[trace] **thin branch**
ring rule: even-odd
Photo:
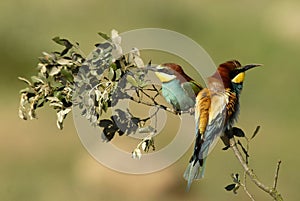
[[[251,200],[251,201],[255,201],[254,197],[251,195],[247,188],[247,174],[244,170],[244,184],[242,184],[243,188],[245,192]],[[248,154],[245,154],[245,161],[248,166],[249,162],[249,142],[250,142],[248,138],[246,137],[248,136],[244,136],[244,138],[245,138],[247,142],[246,147],[246,153]]]
[[[148,117],[140,120],[141,121],[145,122],[153,118],[154,117],[156,117],[156,120],[154,121],[157,121],[157,113],[158,113],[160,108],[156,108],[156,111]]]
[[[246,147],[246,149],[247,153],[249,153],[249,145],[250,141],[247,136],[243,137],[245,138],[247,142]],[[247,166],[249,163],[249,154],[247,154],[246,155],[246,159],[245,159]]]
[[[231,149],[232,149],[236,157],[239,161],[246,173],[250,178],[252,182],[262,190],[269,194],[275,201],[283,201],[283,199],[281,195],[276,189],[268,187],[261,182],[257,177],[253,170],[249,168],[244,159],[239,149],[238,149],[236,141],[234,137],[229,139]]]
[[[139,91],[140,91],[150,99],[152,100],[155,105],[159,105],[157,101],[156,102],[155,97],[153,97],[146,93],[143,89],[139,89]]]
[[[142,89],[138,89],[138,92],[141,92],[152,101],[152,103],[143,101],[142,100],[140,97],[137,101],[134,97],[133,97],[127,94],[128,98],[133,101],[137,103],[139,103],[148,106],[152,107],[156,107],[164,110],[176,115],[179,113],[173,109],[170,108],[157,102],[155,99],[157,96],[156,94],[155,97],[153,97],[148,94]],[[153,86],[153,89],[144,89],[146,90],[159,92],[157,88]],[[133,90],[131,89],[130,89],[128,90]]]
[[[278,178],[279,174],[280,164],[281,166],[281,160],[279,160],[277,164],[277,167],[275,172],[274,181],[273,189],[275,190],[277,187]]]
[[[139,89],[139,91],[140,91],[152,101],[155,105],[159,106],[163,109],[172,113],[176,115],[180,114],[189,113],[191,114],[192,112],[190,110],[186,111],[177,111],[173,109],[167,107],[158,103],[155,99],[159,94],[159,91],[154,87],[156,86],[152,85],[154,89],[155,92],[156,90],[157,94],[153,97],[150,95],[146,93],[144,89]],[[149,90],[148,88],[147,90]]]
[[[244,170],[244,175],[243,173],[244,179],[244,183],[240,183],[243,188],[243,189],[248,196],[251,200],[251,201],[255,201],[255,199],[254,198],[248,190],[247,187],[247,176],[246,178],[247,175],[245,171]],[[246,157],[246,163],[247,161],[247,155]],[[247,149],[248,151],[248,148]]]
[[[174,114],[177,114],[177,112],[172,109],[165,106],[161,104],[152,103],[146,102],[140,100],[136,100],[134,97],[130,96],[128,98],[133,101],[137,103],[138,103],[148,106],[152,107],[156,107],[167,111]]]

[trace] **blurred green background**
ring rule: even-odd
[[[1,70],[0,88],[2,93],[0,101],[1,112],[0,145],[0,201],[29,200],[49,201],[56,200],[173,200],[248,200],[242,189],[237,196],[225,191],[224,187],[231,182],[230,173],[243,171],[231,151],[224,152],[220,142],[208,159],[206,176],[202,181],[194,183],[190,193],[185,193],[185,184],[182,175],[192,150],[171,167],[150,175],[135,176],[118,173],[104,167],[96,162],[87,152],[80,142],[70,116],[67,120],[64,131],[60,131],[56,128],[54,111],[45,109],[38,112],[39,120],[25,122],[19,119],[17,115],[19,97],[18,92],[25,85],[17,80],[17,76],[28,77],[35,73],[37,59],[43,51],[52,51],[58,48],[51,40],[56,35],[80,42],[83,51],[89,53],[99,38],[96,33],[100,31],[108,33],[114,28],[121,32],[133,29],[150,27],[170,29],[186,35],[200,44],[211,56],[216,64],[231,59],[238,59],[244,64],[253,62],[265,64],[263,68],[254,70],[248,73],[241,101],[241,113],[238,124],[249,134],[260,124],[261,130],[250,146],[250,164],[262,181],[268,185],[272,185],[277,160],[282,159],[278,188],[286,200],[300,200],[299,188],[300,184],[300,162],[298,145],[300,138],[298,128],[299,123],[300,83],[299,75],[300,29],[300,2],[296,0],[281,1],[271,0],[251,1],[215,0],[217,1],[175,0],[153,1],[129,0],[123,1],[79,0],[1,0],[0,5],[0,48]],[[249,182],[249,189],[257,200],[272,200]]]

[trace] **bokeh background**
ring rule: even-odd
[[[92,158],[81,144],[70,116],[67,120],[63,131],[58,130],[55,123],[56,113],[49,109],[40,110],[38,114],[39,120],[25,121],[18,119],[17,113],[19,97],[18,92],[25,85],[17,80],[17,76],[28,77],[35,73],[37,59],[43,51],[52,51],[58,48],[51,40],[56,35],[80,42],[83,51],[89,53],[99,38],[96,33],[100,31],[109,33],[113,28],[121,32],[133,29],[150,27],[170,29],[186,35],[202,45],[217,64],[230,59],[237,59],[244,63],[263,63],[264,67],[248,73],[241,101],[241,113],[238,124],[250,135],[257,125],[262,125],[261,131],[250,145],[250,164],[262,181],[268,185],[272,185],[277,160],[282,159],[278,188],[286,200],[300,200],[299,188],[300,186],[299,127],[300,80],[298,76],[300,72],[299,64],[300,40],[300,2],[296,0],[281,1],[277,0],[246,1],[220,0],[211,1],[181,0],[148,1],[134,0],[118,1],[88,0],[83,1],[75,0],[1,0],[0,5],[0,49],[1,69],[0,88],[1,92],[0,105],[1,109],[0,146],[0,201],[28,200],[35,201],[70,200],[74,201],[87,200],[199,200],[207,201],[216,200],[248,200],[242,189],[237,195],[225,191],[224,187],[231,182],[230,173],[243,171],[231,151],[224,152],[220,142],[208,159],[206,176],[202,181],[194,183],[190,192],[185,193],[185,184],[182,175],[192,150],[172,166],[154,174],[134,176],[119,173],[103,167]],[[257,200],[272,200],[249,182],[249,189]]]

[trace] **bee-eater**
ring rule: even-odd
[[[243,66],[236,60],[232,60],[219,65],[217,70],[207,81],[207,88],[205,88],[199,92],[196,98],[195,112],[196,132],[196,139],[194,148],[194,152],[184,174],[184,178],[188,181],[187,190],[189,190],[193,180],[201,179],[204,175],[205,164],[207,156],[216,143],[219,137],[231,129],[239,113],[239,98],[242,89],[246,71],[257,66],[261,66],[258,64],[251,64]]]
[[[202,88],[200,84],[195,81],[185,73],[180,65],[173,63],[165,63],[155,67],[155,73],[156,75],[162,83],[162,94],[166,101],[171,104],[176,112],[187,111],[192,108],[194,108],[196,96]]]

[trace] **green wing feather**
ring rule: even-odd
[[[197,95],[203,88],[200,84],[193,80],[190,80],[192,81],[182,83],[182,86],[184,90],[185,90],[189,97],[196,97]]]

